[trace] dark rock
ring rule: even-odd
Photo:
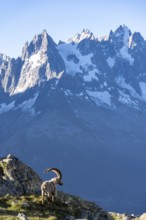
[[[111,220],[113,219],[109,213],[108,215],[108,213],[93,202],[86,201],[82,199],[79,197],[63,193],[64,192],[58,192],[58,199],[60,199],[61,203],[64,204],[68,204],[69,208],[75,211],[74,212],[78,213],[78,219],[82,219],[87,220],[85,219],[92,220]],[[68,217],[67,219],[73,219],[72,216]]]

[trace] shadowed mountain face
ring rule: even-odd
[[[43,173],[44,168],[49,167],[58,167],[63,173],[64,184],[62,188],[64,191],[75,194],[94,201],[111,211],[128,212],[139,214],[145,211],[145,201],[146,195],[145,186],[146,178],[145,161],[146,146],[146,58],[146,42],[139,33],[133,33],[125,26],[120,26],[115,32],[111,31],[109,35],[99,40],[88,30],[83,30],[81,34],[78,34],[66,43],[61,42],[57,45],[45,30],[41,35],[36,35],[30,43],[26,43],[22,52],[22,56],[16,59],[12,59],[4,55],[0,55],[0,147],[1,157],[11,153],[16,155],[36,170],[42,178],[47,179],[52,177]]]

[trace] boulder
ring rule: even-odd
[[[0,159],[0,195],[10,194],[11,195],[20,195],[36,193],[40,192],[40,186],[42,181],[36,173],[31,168],[26,165],[16,157],[13,155],[9,154],[7,157],[1,158]]]
[[[144,214],[140,216],[140,220],[146,220],[146,213],[144,213]]]

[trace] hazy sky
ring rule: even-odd
[[[82,31],[83,28],[87,28],[91,30],[97,38],[108,34],[111,29],[114,31],[118,26],[123,24],[127,25],[132,32],[137,31],[141,32],[141,33],[146,40],[146,0],[72,0],[4,0],[0,0],[0,31],[0,53],[3,53],[12,57],[16,57],[21,55],[21,51],[26,41],[30,42],[35,34],[40,34],[45,28],[49,35],[53,38],[56,43],[60,40],[66,41],[77,33]]]

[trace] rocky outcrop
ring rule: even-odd
[[[62,204],[64,204],[71,209],[75,211],[75,213],[78,213],[79,218],[77,219],[91,220],[112,220],[113,218],[108,213],[98,206],[93,202],[86,201],[82,199],[79,197],[63,193],[64,192],[58,192],[58,197]],[[68,216],[68,219],[72,219],[72,220],[76,219],[73,215],[72,218]]]
[[[0,195],[10,194],[11,195],[21,195],[26,194],[39,192],[40,190],[41,180],[37,174],[29,167],[27,166],[16,157],[12,155],[9,154],[8,156],[4,158],[0,158]]]
[[[12,198],[17,201],[13,202],[18,204],[18,196],[23,195],[32,194],[38,196],[40,202],[37,209],[40,209],[41,205],[41,196],[35,194],[40,191],[41,180],[37,174],[29,167],[22,162],[15,156],[10,154],[6,157],[0,159],[0,196],[4,196],[5,194],[9,194],[7,198],[10,202]],[[79,197],[66,194],[62,192],[58,192],[58,198],[55,203],[49,205],[55,214],[57,210],[63,212],[66,220],[71,220],[77,219],[100,220],[112,220],[112,218],[109,214],[92,202],[85,201]],[[28,201],[22,204],[24,209],[30,207],[33,209],[32,202],[29,205],[29,199]],[[23,213],[19,213],[19,219],[28,219]],[[48,204],[47,200],[45,206],[48,210]],[[37,203],[33,206],[36,208]]]

